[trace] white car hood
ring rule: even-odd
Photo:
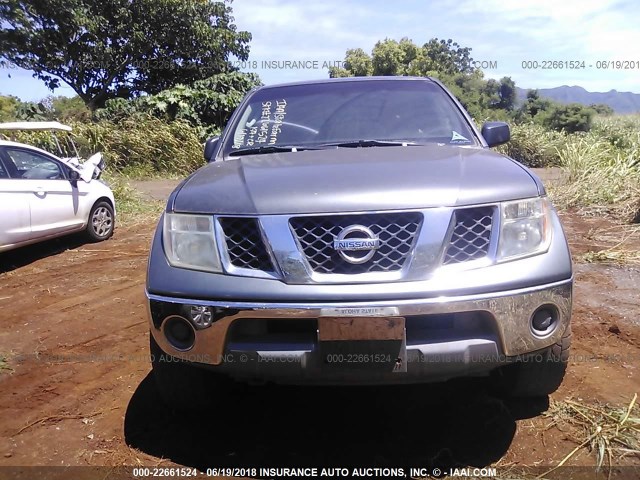
[[[102,160],[102,153],[96,153],[80,164],[78,157],[59,158],[60,160],[72,169],[78,172],[82,180],[88,183],[94,178],[94,172],[97,176],[103,169],[99,166]]]

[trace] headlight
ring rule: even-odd
[[[535,198],[501,203],[501,224],[498,249],[498,261],[502,260],[531,255],[544,252],[549,248],[551,237],[551,207],[547,198]]]
[[[214,272],[221,272],[222,270],[214,235],[213,216],[183,214],[165,213],[164,219],[163,240],[164,248],[167,259],[172,266]]]

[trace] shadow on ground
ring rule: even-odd
[[[443,384],[378,388],[328,387],[323,388],[270,386],[252,387],[232,394],[227,407],[217,412],[183,415],[170,411],[159,402],[153,378],[150,373],[138,387],[131,400],[126,413],[124,429],[126,444],[150,455],[204,470],[212,466],[343,467],[355,466],[422,467],[485,466],[500,459],[509,448],[516,430],[516,420],[536,416],[548,408],[548,398],[506,403],[487,394],[480,380],[469,379]]]
[[[59,254],[65,251],[77,248],[88,243],[87,238],[82,234],[74,234],[46,241],[0,253],[0,274],[9,272],[28,265],[38,260],[51,256]]]

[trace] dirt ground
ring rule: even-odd
[[[148,331],[143,290],[147,255],[154,224],[119,226],[112,240],[99,244],[84,244],[78,239],[59,240],[0,255],[0,352],[6,359],[0,374],[0,466],[121,465],[184,465],[204,469],[221,465],[380,465],[384,466],[452,464],[457,465],[554,466],[585,438],[551,424],[551,419],[543,415],[550,399],[505,402],[487,395],[483,380],[464,380],[445,385],[380,389],[252,387],[240,392],[225,412],[206,411],[196,415],[176,415],[158,402],[147,357]],[[640,390],[640,308],[638,298],[640,271],[635,267],[576,262],[572,359],[565,382],[550,400],[572,399],[587,404],[602,402],[623,406]],[[619,228],[609,221],[566,213],[561,215],[577,260],[584,252],[614,243],[605,233]],[[594,465],[594,455],[582,449],[567,462],[572,465]],[[627,457],[621,464],[640,465],[638,457]],[[640,239],[632,237],[630,247],[640,248]]]

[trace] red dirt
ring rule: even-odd
[[[187,465],[204,469],[224,464],[275,463],[281,466],[359,463],[368,466],[432,465],[442,461],[470,465],[555,465],[577,445],[577,432],[548,426],[552,420],[540,415],[547,405],[546,400],[504,403],[487,395],[480,380],[465,380],[452,385],[386,389],[251,388],[236,394],[233,404],[220,415],[207,411],[198,416],[177,416],[158,403],[147,358],[148,331],[143,290],[146,261],[153,225],[120,227],[110,242],[83,245],[71,238],[6,253],[0,257],[0,349],[9,368],[0,371],[0,466],[119,465]],[[562,387],[551,399],[576,399],[583,403],[608,402],[620,406],[628,404],[634,393],[640,392],[640,307],[637,302],[640,273],[636,268],[577,263],[576,270],[573,359]],[[563,218],[575,255],[594,247],[592,229],[606,227],[602,220],[589,220],[566,213]],[[594,465],[594,455],[583,450],[568,461],[572,465]],[[639,466],[640,459],[628,456],[622,463]]]

